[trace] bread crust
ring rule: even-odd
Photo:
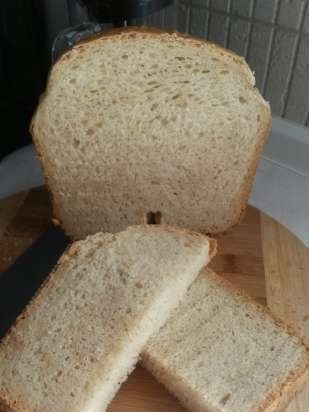
[[[233,52],[213,43],[206,41],[205,39],[195,38],[186,34],[182,34],[175,31],[162,31],[161,29],[141,26],[143,27],[128,27],[109,29],[102,33],[95,34],[75,45],[72,50],[79,50],[82,52],[83,47],[90,42],[94,42],[100,39],[106,39],[117,35],[128,34],[132,36],[145,33],[149,35],[158,36],[168,34],[173,35],[177,38],[183,38],[191,42],[193,47],[199,47],[204,43],[223,54],[232,58],[239,65],[248,67],[248,72],[252,73],[244,58],[239,56]],[[215,230],[203,232],[208,235],[221,235],[234,226],[241,220],[244,214],[250,194],[254,177],[262,150],[268,136],[271,126],[271,115],[269,105],[265,105],[265,110],[263,122],[259,131],[259,137],[250,165],[247,177],[240,189],[240,201],[239,205],[233,214],[235,216],[233,220],[225,230]],[[47,160],[41,147],[38,139],[36,135],[36,112],[31,120],[30,131],[38,153],[43,169],[46,184],[52,206],[53,214],[53,222],[64,230],[69,237],[74,237],[72,232],[71,234],[60,219],[61,214],[60,210],[61,206],[58,205],[53,194],[53,187],[52,178],[48,171]],[[59,58],[55,65],[56,66],[70,57],[71,49]],[[50,79],[49,75],[46,92],[47,95]],[[255,85],[251,83],[251,88]],[[45,99],[43,94],[42,99]]]
[[[32,137],[33,142],[34,142],[37,154],[40,161],[44,176],[45,184],[50,202],[52,207],[52,222],[54,226],[59,227],[71,238],[70,234],[66,232],[64,226],[58,216],[57,207],[55,199],[53,193],[51,179],[47,170],[46,164],[47,160],[45,157],[39,141],[36,137],[35,129],[35,118],[38,106],[33,116],[30,124],[29,131]],[[40,101],[43,99],[46,93],[41,96]]]
[[[210,269],[205,269],[205,276],[209,276],[210,272],[212,277],[215,277],[217,282],[225,289],[229,292],[241,298],[244,303],[251,306],[254,305],[264,318],[270,319],[278,326],[284,329],[288,335],[294,338],[297,337],[298,341],[307,350],[307,359],[305,363],[289,374],[286,380],[277,388],[269,394],[259,408],[256,408],[249,412],[281,412],[288,404],[295,392],[301,390],[309,376],[309,350],[302,338],[298,337],[293,328],[285,324],[281,319],[274,315],[272,313],[269,308],[255,301],[249,296],[245,290],[239,287],[235,286],[229,281],[220,276]]]
[[[243,304],[249,306],[254,306],[263,317],[269,319],[281,328],[285,330],[288,335],[298,340],[299,344],[303,346],[307,353],[307,358],[303,365],[300,366],[289,374],[285,380],[274,390],[268,394],[264,400],[259,406],[252,409],[247,412],[283,412],[288,405],[294,395],[301,390],[309,376],[309,349],[301,338],[297,336],[297,335],[293,329],[285,324],[282,320],[272,314],[272,312],[268,308],[253,300],[244,289],[233,285],[230,281],[215,273],[212,269],[206,268],[202,274],[205,278],[210,277],[214,280],[219,287],[225,289],[228,293],[240,298]],[[209,408],[208,409],[204,406],[201,410],[200,403],[193,399],[191,404],[192,410],[208,412]],[[151,364],[155,364],[159,367],[156,358],[152,356],[151,352],[147,353],[141,357],[146,360],[146,366],[147,364],[147,359]],[[178,381],[182,382],[181,376],[178,376]],[[189,406],[183,403],[183,405],[186,409]],[[175,395],[176,394],[171,391],[171,394]],[[194,409],[194,404],[197,409]]]
[[[255,151],[249,170],[247,181],[245,181],[242,189],[243,193],[242,199],[243,207],[241,211],[240,215],[231,226],[231,228],[238,224],[242,219],[244,215],[251,191],[253,183],[254,177],[256,173],[262,151],[271,130],[272,124],[272,119],[270,110],[269,106],[269,111],[268,122],[265,123],[263,128],[262,126],[259,133],[260,137],[256,146]]]
[[[245,59],[237,54],[231,50],[227,49],[222,46],[210,41],[200,37],[194,37],[190,35],[185,33],[181,33],[176,30],[163,30],[159,28],[154,27],[142,26],[128,26],[126,27],[114,28],[110,28],[101,33],[94,34],[74,45],[73,48],[67,51],[57,60],[55,64],[57,64],[63,59],[67,59],[69,54],[72,49],[78,48],[83,45],[101,38],[113,37],[115,35],[126,34],[130,33],[134,35],[134,33],[140,34],[142,33],[156,35],[160,35],[169,34],[174,35],[181,38],[192,40],[192,44],[200,48],[200,43],[206,43],[212,47],[220,50],[225,54],[229,55],[242,65],[247,65]]]
[[[22,406],[15,400],[13,401],[6,392],[2,389],[0,389],[0,411],[3,412],[34,412],[36,411],[31,411],[28,409],[26,409]]]
[[[302,338],[299,337],[292,327],[288,326],[279,318],[272,313],[269,308],[255,301],[249,296],[245,290],[239,287],[235,286],[229,281],[221,277],[210,269],[206,269],[206,272],[211,272],[212,276],[216,276],[221,286],[233,294],[241,298],[245,304],[254,305],[258,311],[262,314],[263,317],[270,319],[278,326],[284,329],[288,335],[294,338],[297,337],[298,341],[307,351],[307,361],[297,369],[289,374],[286,380],[274,391],[267,396],[260,407],[251,411],[252,412],[281,412],[288,404],[296,390],[299,391],[305,383],[307,378],[309,377],[309,349]],[[274,404],[277,409],[272,409]]]

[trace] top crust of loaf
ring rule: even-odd
[[[176,33],[169,33],[150,28],[122,28],[105,32],[79,44],[60,58],[53,68],[49,80],[47,90],[32,121],[31,130],[42,163],[47,185],[51,194],[55,218],[72,238],[82,238],[87,235],[101,230],[115,232],[123,229],[129,225],[142,223],[148,212],[162,212],[162,222],[176,225],[211,234],[224,232],[239,221],[246,207],[259,157],[271,126],[270,108],[254,87],[255,82],[253,74],[243,58],[215,44]],[[66,121],[57,110],[71,89],[64,80],[74,65],[77,69],[73,93],[81,89],[80,82],[86,82],[86,76],[91,76],[91,64],[95,51],[106,70],[111,70],[104,63],[110,42],[115,43],[114,49],[124,48],[117,57],[112,58],[113,64],[122,58],[118,76],[125,78],[126,65],[133,64],[136,58],[131,56],[135,49],[146,47],[144,54],[136,64],[140,65],[152,59],[150,51],[170,46],[187,57],[180,56],[177,75],[187,77],[186,84],[181,87],[165,83],[171,90],[166,96],[168,103],[164,103],[164,91],[146,101],[147,86],[138,85],[136,95],[132,95],[133,89],[120,91],[115,88],[115,100],[102,94],[93,106],[97,114],[91,115],[89,129],[81,124],[84,97],[78,94],[81,111],[75,110],[73,97],[68,102]],[[207,67],[204,79],[184,68],[189,53],[200,69],[204,68],[206,55],[213,59],[211,75],[218,80],[213,82],[206,100],[207,78]],[[130,112],[133,106],[123,108],[122,113],[128,112],[128,118],[112,125],[111,112],[134,97],[146,99],[136,113]],[[222,101],[223,96],[216,84],[220,84],[224,77],[221,72],[230,77],[229,89],[226,94],[229,103]],[[80,193],[74,188],[77,177],[75,168],[80,167],[88,170],[80,171],[81,182],[87,178],[87,188]],[[150,80],[164,80],[157,69],[152,69]],[[201,100],[205,113],[197,114],[195,98]],[[103,153],[103,159],[93,157],[91,142],[96,142],[96,153]],[[123,161],[127,157],[133,177],[127,175]],[[98,89],[98,85],[89,80],[89,93]],[[98,129],[92,124],[95,119],[103,119],[103,124]],[[137,68],[127,84],[144,79],[136,77]],[[238,86],[240,95],[237,109],[234,97]],[[172,65],[159,58],[160,67],[166,65],[168,71]],[[114,164],[112,159],[118,152],[120,157],[119,164]],[[198,87],[189,99],[187,94],[194,86]],[[155,136],[147,136],[152,128],[155,123]],[[96,70],[97,80],[104,83],[104,79]],[[136,157],[129,156],[127,151],[134,149]],[[220,105],[232,104],[230,111]],[[128,45],[133,46],[125,56],[125,50]],[[213,104],[205,105],[205,101],[213,99]],[[129,140],[121,135],[127,130]],[[155,116],[154,121],[149,114],[152,109]],[[80,162],[81,158],[87,165],[86,169]],[[118,86],[115,75],[113,87]],[[218,97],[212,96],[214,87]],[[185,154],[181,153],[181,146],[185,147]],[[160,168],[169,161],[169,167]],[[61,149],[61,141],[67,145]],[[100,185],[97,180],[97,173],[100,178]],[[118,150],[115,141],[119,140]],[[214,64],[218,66],[215,74]]]

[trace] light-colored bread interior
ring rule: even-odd
[[[4,339],[0,346],[0,407],[10,407],[19,412],[103,412],[121,384],[125,380],[137,361],[140,353],[151,335],[158,331],[200,270],[209,261],[209,255],[213,253],[213,242],[201,235],[162,226],[136,226],[116,235],[100,233],[74,244],[61,259],[58,267]]]
[[[105,35],[75,47],[61,58],[52,70],[46,93],[37,111],[32,126],[32,133],[42,161],[46,179],[52,194],[55,214],[69,235],[79,238],[98,231],[117,232],[132,224],[139,224],[153,213],[160,217],[161,222],[186,227],[206,233],[222,232],[237,222],[245,208],[258,159],[270,125],[270,109],[254,86],[254,76],[243,59],[212,44],[174,34],[160,33],[144,30],[133,29],[115,34]]]
[[[142,355],[143,363],[191,412],[277,412],[282,410],[297,387],[304,383],[304,377],[308,375],[309,359],[307,350],[295,336],[291,335],[287,329],[272,318],[266,310],[238,291],[230,284],[210,270],[205,270],[191,286],[185,298],[156,337],[151,340]]]

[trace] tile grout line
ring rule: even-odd
[[[177,0],[175,0],[174,4],[172,4],[173,10],[173,31],[177,31],[177,17],[178,13],[177,13],[179,5],[179,1]]]
[[[304,121],[305,119],[304,124],[305,126],[309,127],[309,103],[308,106],[307,113],[306,115]]]
[[[70,27],[71,26],[73,25],[72,22],[72,5],[71,0],[66,0],[66,6],[68,17]]]
[[[161,28],[163,29],[165,27],[166,15],[166,9],[165,7],[162,11],[161,18]]]
[[[187,9],[186,24],[186,34],[190,34],[191,32],[192,16],[192,0],[190,0],[189,3],[189,5]]]
[[[227,19],[227,28],[225,32],[224,47],[227,48],[228,48],[230,41],[230,37],[232,21],[231,13],[232,11],[233,0],[228,0],[226,11]]]
[[[207,5],[208,3],[208,8],[207,13],[208,11],[207,20],[206,35],[206,39],[209,39],[210,30],[211,14],[212,0],[208,0]]]
[[[252,20],[252,21],[249,22],[250,26],[249,27],[249,31],[244,54],[246,60],[248,60],[248,57],[251,45],[252,35],[253,31],[253,27],[254,23],[253,22],[253,17],[255,13],[256,7],[256,0],[251,0],[251,5],[249,15],[250,20]]]
[[[207,38],[207,31],[209,16],[209,11],[205,9],[206,13],[206,17],[203,25],[203,38]],[[208,1],[210,0],[205,0],[206,4],[208,4]],[[207,5],[206,7],[208,7]]]
[[[269,50],[267,55],[266,66],[264,72],[264,76],[261,88],[262,92],[262,95],[265,96],[266,87],[269,76],[270,70],[270,65],[272,58],[274,49],[274,45],[275,37],[277,31],[277,27],[275,25],[272,29],[270,36],[270,41]],[[276,5],[274,20],[275,24],[277,21],[279,16],[280,8],[280,2],[277,0]]]
[[[283,106],[281,110],[280,111],[280,116],[285,117],[286,115],[288,103],[291,92],[291,90],[292,82],[294,78],[296,65],[300,47],[301,40],[302,38],[301,33],[302,33],[305,21],[305,17],[308,7],[308,2],[307,0],[304,4],[300,23],[298,33],[296,39],[296,43],[293,50],[292,61],[292,65],[291,63],[286,85],[286,89]]]

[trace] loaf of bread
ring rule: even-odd
[[[191,286],[184,300],[173,312],[171,317],[155,338],[151,339],[142,356],[143,363],[150,372],[192,412],[277,412],[282,410],[295,390],[300,387],[308,375],[309,359],[307,350],[296,337],[270,315],[264,307],[258,305],[219,276],[209,270],[204,270]]]
[[[13,412],[103,412],[121,384],[133,368],[141,351],[152,334],[158,331],[187,289],[214,252],[215,245],[213,241],[201,235],[168,227],[150,226],[132,227],[116,235],[99,233],[74,244],[61,258],[58,266],[1,343],[0,348],[0,409]]]
[[[254,77],[244,59],[214,44],[177,34],[171,34],[143,28],[133,28],[110,32],[76,46],[60,58],[51,71],[47,89],[32,122],[32,135],[42,162],[46,180],[52,195],[55,219],[75,240],[100,231],[116,232],[130,225],[143,222],[175,224],[205,233],[223,232],[238,221],[246,205],[260,153],[270,128],[271,118],[269,106],[256,89]]]

